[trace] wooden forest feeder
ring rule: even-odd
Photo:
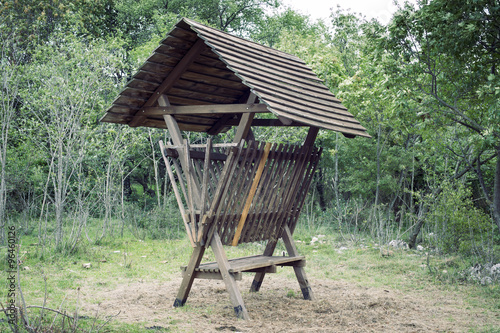
[[[313,294],[304,270],[305,257],[298,254],[292,236],[321,152],[313,146],[319,128],[341,132],[348,137],[360,136],[369,137],[366,130],[298,57],[237,37],[184,18],[174,28],[129,82],[102,119],[106,122],[168,129],[173,142],[166,145],[160,142],[161,149],[190,243],[194,249],[188,265],[182,268],[183,278],[174,306],[182,306],[186,301],[195,278],[224,280],[238,318],[250,319],[235,280],[241,280],[242,271],[256,273],[250,291],[258,291],[266,273],[274,273],[277,266],[292,266],[305,299],[312,300]],[[251,126],[308,126],[309,131],[303,146],[255,142]],[[182,131],[206,132],[211,135],[216,135],[237,125],[234,143],[213,144],[211,138],[204,144],[191,145],[182,136]],[[223,245],[233,245],[267,240],[267,245],[262,255],[227,260]],[[215,254],[216,262],[200,264],[205,251],[210,246]],[[272,256],[279,239],[283,240],[288,256]],[[257,119],[256,113],[271,113],[275,119]]]

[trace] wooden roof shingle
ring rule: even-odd
[[[206,26],[191,20],[184,18],[172,30],[132,78],[100,121],[140,126],[167,128],[161,115],[172,114],[177,121],[181,130],[211,132],[215,128],[234,126],[243,112],[270,112],[278,117],[279,121],[254,120],[255,126],[313,126],[340,132],[349,137],[357,136],[370,137],[364,128],[329,90],[307,65],[298,57]],[[171,107],[159,107],[156,101],[161,94],[167,95]],[[258,97],[259,104],[249,105],[243,104],[251,91]]]

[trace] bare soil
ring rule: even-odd
[[[395,290],[362,287],[345,281],[321,280],[310,279],[315,298],[314,302],[302,299],[296,280],[270,274],[265,277],[260,293],[251,293],[247,292],[252,280],[252,275],[244,276],[242,281],[238,282],[251,320],[247,321],[236,319],[223,281],[205,280],[195,280],[194,284],[186,305],[182,308],[173,308],[172,305],[181,282],[180,277],[168,282],[136,281],[121,283],[112,288],[96,288],[90,284],[81,289],[83,310],[89,315],[94,315],[98,311],[100,317],[119,314],[113,320],[130,323],[138,323],[150,332],[162,328],[169,331],[180,332],[380,332],[464,332],[485,327],[500,327],[500,314],[496,313],[475,311],[467,308],[462,294],[428,289],[405,293]]]

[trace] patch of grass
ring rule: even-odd
[[[180,276],[179,266],[186,265],[191,255],[192,249],[187,238],[162,240],[146,238],[140,241],[127,231],[123,238],[113,237],[105,238],[97,245],[82,238],[72,254],[54,253],[38,244],[38,239],[30,235],[23,235],[19,243],[21,258],[21,284],[27,305],[42,305],[45,293],[44,276],[47,280],[47,306],[51,308],[64,308],[70,313],[76,310],[78,299],[78,290],[110,290],[119,284],[141,281],[167,281]],[[500,311],[500,287],[496,285],[482,286],[462,283],[456,276],[466,263],[458,257],[445,257],[417,251],[389,249],[383,248],[368,239],[358,238],[354,244],[330,230],[316,228],[312,234],[307,228],[298,228],[295,232],[298,251],[307,258],[306,272],[311,279],[352,281],[362,286],[407,291],[451,290],[461,293],[466,299],[466,305],[472,309],[483,309],[487,311]],[[232,247],[225,247],[229,258],[261,254],[266,244],[259,242]],[[125,324],[113,319],[106,327],[106,332],[145,332],[144,324]],[[151,332],[168,332],[176,330],[177,321],[174,317],[168,324],[158,324],[158,329],[151,329]],[[291,279],[296,279],[292,268],[282,268],[276,273]],[[5,281],[6,260],[3,254],[0,258],[0,280]],[[283,290],[287,298],[301,298],[300,291]],[[79,323],[89,331],[93,324],[92,320],[84,318]],[[212,250],[206,250],[203,261],[215,261]],[[279,242],[274,255],[280,255],[286,248]],[[187,305],[175,311],[200,311]],[[0,331],[6,331],[6,323],[0,321]],[[478,332],[499,332],[493,328]],[[0,289],[0,297],[6,298],[5,292]],[[101,303],[104,299],[94,299],[94,303]],[[106,320],[101,318],[96,322],[103,324]],[[84,314],[90,318],[93,314]]]

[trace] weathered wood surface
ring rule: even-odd
[[[257,121],[262,126],[293,126],[302,125],[318,127],[342,132],[347,136],[369,136],[366,131],[304,62],[297,57],[205,26],[185,18],[179,22],[142,66],[123,90],[101,121],[140,126],[166,128],[166,124],[160,121],[163,114],[171,114],[176,119],[181,130],[207,132],[213,135],[232,126],[236,126],[235,117],[242,112],[241,107],[236,107],[233,112],[228,105],[245,104],[243,100],[251,91],[259,100],[255,102],[260,106],[249,112],[269,112],[274,114],[281,122]],[[160,108],[156,101],[161,94],[166,94],[172,105],[169,110]],[[205,110],[207,117],[200,116]],[[217,105],[222,106],[218,112]]]
[[[240,243],[252,242],[280,238],[285,224],[294,229],[321,153],[317,148],[255,142],[242,142],[238,148],[231,144],[226,147],[212,147],[208,153],[205,145],[189,146],[187,142],[164,147],[162,152],[171,162],[178,174],[176,180],[186,184],[179,184],[182,191],[178,191],[179,196],[178,203],[185,203],[181,211],[188,217],[188,224],[193,231],[193,241],[209,246],[214,232],[218,233],[224,245],[236,245]]]
[[[305,267],[305,256],[295,255],[297,256],[278,256],[256,255],[254,256],[250,256],[237,258],[228,260],[229,269],[227,270],[231,273],[246,272],[253,272],[261,268],[276,266],[290,266]],[[195,271],[202,272],[214,272],[216,273],[220,271],[217,262],[202,263]],[[184,271],[186,270],[186,266],[182,266],[180,270]]]

